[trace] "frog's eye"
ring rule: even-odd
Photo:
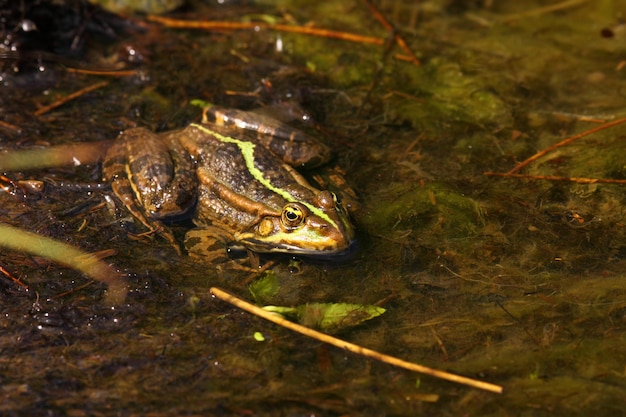
[[[336,205],[340,205],[342,204],[342,200],[341,200],[340,196],[339,196],[333,192],[331,192],[331,193],[333,200]]]
[[[305,214],[301,207],[295,204],[287,204],[283,209],[281,216],[281,220],[284,225],[289,228],[293,228],[298,226],[303,223],[305,218]]]

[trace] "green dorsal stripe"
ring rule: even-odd
[[[292,195],[285,190],[274,186],[270,180],[265,177],[262,171],[258,169],[254,163],[254,150],[256,145],[252,142],[240,140],[235,138],[223,135],[198,124],[191,124],[195,127],[208,134],[212,135],[222,142],[236,144],[240,150],[246,164],[248,170],[256,180],[275,193],[279,195],[289,202],[296,202],[304,205],[315,215],[330,223],[335,228],[339,227],[328,215],[318,208],[309,203],[295,199]]]

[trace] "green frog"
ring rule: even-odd
[[[227,257],[224,248],[237,248],[257,253],[282,253],[312,257],[330,258],[346,253],[354,241],[354,230],[348,214],[335,193],[315,188],[295,168],[322,164],[329,159],[330,149],[309,136],[269,117],[242,111],[214,107],[204,112],[202,123],[193,123],[182,129],[156,134],[144,128],[134,128],[124,131],[106,153],[103,169],[103,179],[111,182],[113,190],[132,214],[149,228],[160,230],[174,243],[174,238],[160,222],[192,215],[196,228],[187,233],[184,244],[190,253],[216,263]]]

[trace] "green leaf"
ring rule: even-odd
[[[383,314],[386,310],[378,306],[342,303],[312,303],[294,307],[269,306],[263,307],[265,310],[281,314],[296,319],[298,323],[313,328],[317,328],[324,331],[335,331],[354,326]]]
[[[385,309],[377,306],[341,303],[315,303],[304,305],[299,308],[299,318],[301,323],[310,327],[318,327],[323,330],[337,330],[357,325],[365,321],[378,316],[384,313]]]
[[[213,104],[204,100],[200,99],[192,99],[189,103],[193,106],[199,107],[203,109],[206,108],[211,107],[214,105]]]
[[[257,303],[260,304],[264,304],[268,302],[277,295],[280,289],[280,285],[279,280],[275,273],[271,270],[267,270],[261,278],[256,280],[249,285],[248,289]]]

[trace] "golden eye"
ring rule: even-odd
[[[298,226],[303,223],[305,218],[305,214],[301,207],[295,204],[287,204],[283,209],[281,216],[281,220],[284,225],[289,228],[293,228]]]

